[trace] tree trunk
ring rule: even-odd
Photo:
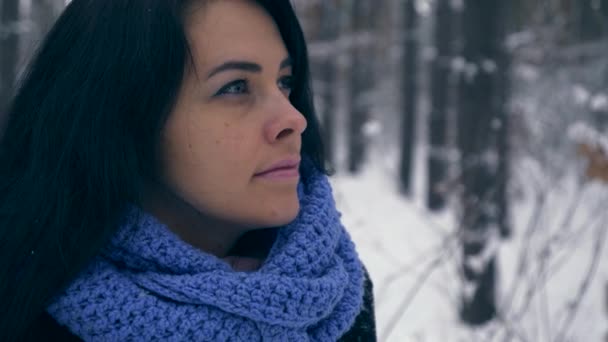
[[[36,25],[36,35],[40,40],[48,32],[50,28],[54,23],[57,17],[63,8],[65,3],[65,0],[39,0],[35,1],[32,1],[32,11],[31,18]]]
[[[415,0],[406,0],[404,3],[405,38],[404,45],[403,68],[402,80],[403,94],[403,114],[401,134],[401,150],[399,176],[401,190],[404,194],[411,195],[412,190],[411,181],[413,170],[413,162],[415,135],[414,134],[415,120],[417,112],[417,89],[416,85],[417,75],[417,64],[418,36],[417,32],[418,22],[418,17],[415,5]]]
[[[7,109],[13,95],[19,57],[19,32],[18,28],[19,18],[19,0],[2,0],[0,11],[0,27],[2,28],[0,36],[0,133],[3,129]]]
[[[450,63],[452,55],[451,47],[452,41],[452,18],[450,0],[437,0],[434,30],[434,37],[436,49],[436,55],[432,65],[431,94],[431,110],[429,120],[430,149],[428,156],[428,184],[427,207],[432,210],[440,210],[445,206],[447,191],[444,184],[447,173],[448,163],[447,124],[448,120]]]
[[[608,9],[608,1],[604,0],[577,0],[578,15],[577,22],[579,37],[576,38],[584,41],[588,40],[597,39],[601,37],[607,33],[607,25],[608,17],[607,13]]]
[[[505,109],[506,58],[503,46],[504,34],[504,2],[496,0],[465,0],[465,6],[462,18],[463,26],[463,54],[468,64],[461,77],[459,103],[459,147],[461,151],[461,170],[463,190],[462,197],[461,239],[463,250],[463,272],[466,284],[474,290],[468,294],[465,290],[460,314],[464,322],[473,325],[483,324],[493,319],[496,315],[495,285],[496,281],[496,253],[492,249],[500,235],[506,235],[507,213],[505,193],[507,176],[507,152],[506,135],[508,124]]]
[[[367,140],[363,132],[364,126],[368,121],[370,117],[370,103],[369,99],[370,91],[373,87],[373,80],[372,65],[369,61],[374,58],[371,54],[375,50],[370,48],[371,42],[368,38],[374,27],[375,14],[378,4],[367,0],[353,0],[353,7],[352,26],[354,50],[352,55],[351,72],[351,113],[349,128],[348,170],[352,173],[356,173],[361,170],[363,163],[365,159]]]
[[[331,169],[334,169],[336,164],[335,151],[335,143],[336,95],[337,69],[336,62],[336,53],[329,53],[324,56],[319,68],[320,90],[321,99],[322,99],[321,114],[326,161]],[[322,14],[320,40],[329,45],[333,45],[338,36],[339,30],[339,22],[337,19],[339,15],[338,6],[335,0],[325,0],[322,4]]]
[[[508,31],[504,28],[508,25],[505,17],[509,11],[503,10],[502,16],[498,22],[499,27],[498,36],[499,34],[496,61],[497,61],[496,80],[496,97],[495,101],[496,119],[491,124],[491,128],[496,137],[496,145],[498,161],[498,169],[495,174],[496,190],[495,198],[498,210],[497,215],[498,223],[498,227],[501,238],[506,239],[511,237],[512,233],[512,225],[510,221],[510,208],[508,198],[508,184],[510,177],[510,155],[511,151],[509,141],[511,123],[507,105],[511,94],[509,71],[511,67],[511,62],[510,57],[504,45],[501,45],[504,41]]]

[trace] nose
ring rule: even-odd
[[[266,139],[269,143],[273,143],[287,139],[288,139],[292,136],[299,136],[303,133],[307,126],[306,117],[293,106],[289,100],[282,95],[279,95],[277,100],[273,100],[269,105],[269,109],[272,113],[271,117],[265,125],[264,134]]]

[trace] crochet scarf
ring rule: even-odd
[[[335,341],[351,327],[362,306],[363,288],[363,269],[353,243],[341,223],[326,176],[315,170],[313,166],[303,164],[301,171],[305,176],[298,186],[301,208],[295,221],[281,228],[267,258],[256,272],[236,272],[224,261],[184,242],[153,217],[139,210],[131,211],[109,245],[47,308],[48,313],[58,322],[86,341],[166,340],[173,341]]]

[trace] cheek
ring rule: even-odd
[[[201,151],[200,155],[206,160],[211,161],[218,170],[218,172],[237,171],[241,169],[246,169],[250,167],[255,155],[255,145],[248,136],[242,132],[228,130],[219,135],[215,134],[213,139],[201,142]]]
[[[197,164],[222,164],[236,158],[236,154],[242,149],[245,144],[245,138],[240,132],[230,129],[231,125],[227,123],[222,124],[216,123],[210,123],[192,122],[192,124],[181,130],[185,133],[179,136],[175,146],[176,148],[187,151],[187,154],[179,153],[184,159],[190,159]]]
[[[211,191],[215,185],[220,185],[224,188],[231,186],[231,182],[237,184],[248,181],[247,174],[255,169],[255,145],[249,136],[227,124],[215,125],[215,129],[208,128],[204,129],[193,125],[185,130],[185,134],[179,135],[172,142],[166,153],[166,169],[170,170],[170,177],[172,181],[181,183],[181,188],[190,186],[203,190]]]

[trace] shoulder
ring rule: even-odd
[[[373,290],[373,284],[369,275],[366,269],[364,269],[364,273],[365,277],[364,282],[364,291],[363,306],[354,323],[352,327],[339,341],[342,342],[372,342],[377,340],[376,334],[375,317]]]
[[[142,292],[137,290],[137,286],[125,275],[121,273],[115,266],[108,262],[97,258],[63,290],[60,294],[56,295],[46,308],[45,312],[35,323],[40,326],[42,331],[49,329],[56,332],[69,330],[73,334],[87,340],[87,336],[100,336],[115,319],[116,315],[121,316],[126,315],[127,311],[138,301],[144,301],[152,307],[155,303],[148,303],[155,298],[148,296],[133,296]],[[64,339],[52,339],[60,342]]]
[[[26,334],[22,340],[24,342],[34,341],[39,342],[50,341],[60,341],[69,342],[82,341],[80,338],[70,332],[66,327],[61,325],[47,313],[43,312],[32,324],[29,328]]]

